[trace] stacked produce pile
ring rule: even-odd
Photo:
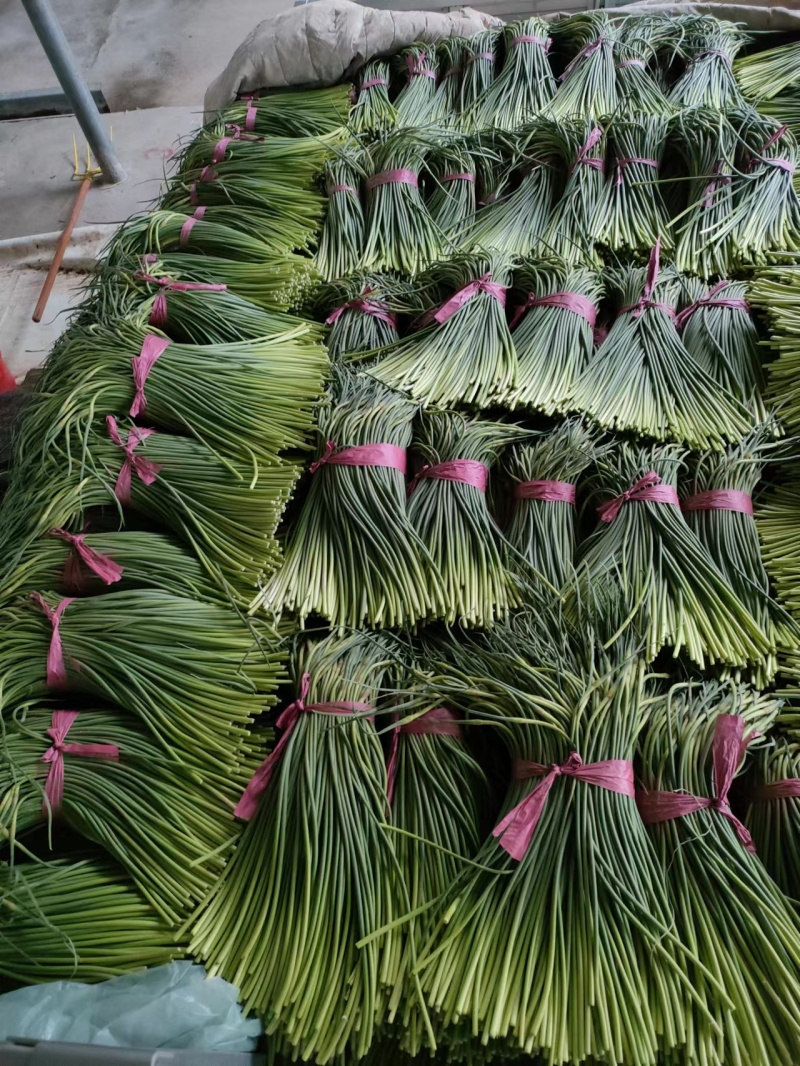
[[[160,208],[122,226],[47,367],[16,442],[15,464],[0,515],[0,800],[1,972],[11,984],[73,975],[92,980],[187,953],[237,985],[246,1008],[262,1018],[271,1057],[320,1063],[435,1061],[792,1066],[800,1060],[800,472],[793,436],[800,427],[799,201],[793,182],[799,147],[783,116],[752,101],[800,95],[796,51],[750,57],[742,28],[706,16],[614,18],[600,11],[549,25],[538,18],[369,60],[351,85],[239,99],[185,147]]]

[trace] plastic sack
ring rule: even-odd
[[[208,978],[200,965],[185,961],[179,961],[136,973],[128,974],[96,984],[61,981],[25,987],[0,996],[0,1042],[15,1037],[131,1048],[160,1048],[206,1050],[225,1052],[249,1052],[255,1049],[262,1028],[259,1020],[245,1018],[237,1001],[237,988],[220,978]]]
[[[725,2],[687,2],[683,0],[642,0],[632,4],[625,4],[619,11],[620,15],[635,14],[643,15],[654,14],[675,16],[685,14],[712,15],[723,20],[742,23],[750,30],[762,32],[800,32],[800,12],[796,4],[785,6],[772,5],[771,0],[749,0],[745,3]]]
[[[431,43],[454,35],[471,36],[488,27],[502,25],[501,20],[467,8],[448,12],[377,10],[343,0],[323,0],[282,11],[260,23],[237,49],[225,69],[206,90],[204,109],[206,122],[240,94],[262,89],[301,86],[312,88],[332,85],[351,75],[372,57],[391,54],[416,42]]]

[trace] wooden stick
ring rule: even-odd
[[[32,318],[34,322],[39,322],[42,317],[55,281],[63,260],[70,237],[80,214],[86,196],[92,184],[92,177],[88,176],[83,179],[75,199],[71,213],[56,246],[55,253],[42,287]]]

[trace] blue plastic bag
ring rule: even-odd
[[[258,1019],[245,1018],[237,1001],[237,988],[220,978],[208,978],[201,966],[190,962],[180,961],[93,984],[63,981],[25,987],[0,996],[0,1042],[13,1037],[101,1045],[114,1047],[190,1049],[229,1052],[249,1052],[255,1049],[262,1028]]]

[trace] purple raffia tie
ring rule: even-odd
[[[421,65],[427,62],[427,52],[422,52],[418,57],[411,55],[406,56],[406,63],[410,79],[417,76],[422,76],[427,77],[435,81],[436,79],[436,73],[432,70]]]
[[[660,263],[660,237],[651,253],[647,269],[645,286],[641,298],[634,304],[626,305],[620,309],[620,314],[631,313],[636,319],[647,309],[660,310],[674,319],[677,317],[673,306],[653,300],[652,297],[658,276]]]
[[[616,185],[619,186],[623,184],[623,170],[633,164],[638,164],[650,167],[656,169],[660,169],[660,161],[651,158],[637,157],[619,157],[616,161]]]
[[[576,157],[575,163],[570,171],[570,175],[576,171],[579,165],[587,165],[603,173],[605,169],[605,161],[603,157],[590,156],[589,153],[596,146],[603,136],[603,131],[601,127],[597,126],[592,131]]]
[[[708,292],[689,305],[676,316],[675,323],[677,331],[681,331],[694,313],[704,307],[718,307],[733,310],[738,310],[748,313],[750,309],[749,303],[742,298],[717,298],[717,294],[721,292],[731,283],[727,280],[720,280]]]
[[[597,40],[586,45],[573,59],[568,65],[558,80],[563,82],[575,68],[578,63],[583,59],[588,58],[597,52],[606,43],[606,39],[601,35]]]

